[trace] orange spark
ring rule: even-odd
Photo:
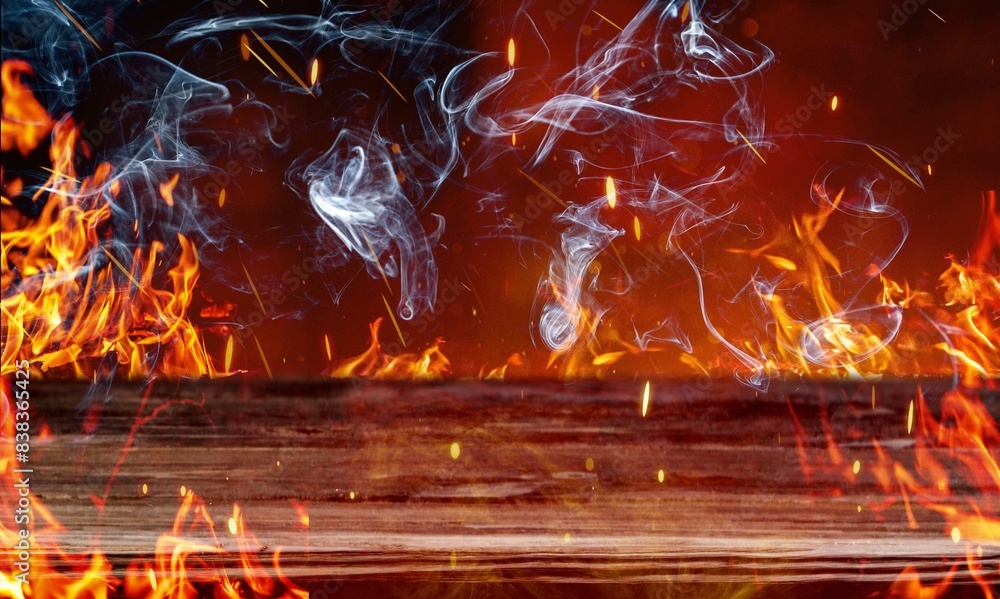
[[[281,57],[263,38],[252,29],[251,32],[261,44],[278,62],[301,87],[311,96],[315,97],[312,91],[298,75]]]
[[[617,203],[617,196],[616,187],[614,181],[610,175],[606,179],[605,189],[606,193],[607,201],[610,208],[615,208]]]

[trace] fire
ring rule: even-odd
[[[869,500],[868,507],[879,515],[894,506],[902,506],[911,529],[940,526],[941,533],[956,544],[965,544],[968,572],[981,588],[986,598],[994,597],[988,580],[991,575],[982,559],[982,545],[995,546],[1000,542],[1000,471],[995,455],[996,448],[1000,446],[1000,426],[980,399],[981,387],[957,387],[943,393],[940,403],[940,419],[935,418],[922,390],[909,405],[907,426],[914,426],[915,441],[912,458],[891,455],[877,439],[871,439],[877,461],[864,471],[869,472],[884,496]],[[825,448],[817,457],[811,457],[804,444],[804,429],[792,411],[800,462],[807,482],[817,470],[839,476],[847,484],[856,484],[859,476],[865,476],[857,460],[853,468],[845,469],[843,456],[823,409],[821,416],[826,438]],[[935,587],[922,586],[916,568],[908,566],[893,585],[888,595],[910,598],[935,596],[946,591],[960,564],[954,562],[948,575]],[[966,486],[979,490],[978,499],[956,493],[951,489]]]
[[[187,317],[199,273],[199,259],[193,243],[181,234],[177,234],[178,257],[165,276],[156,270],[167,245],[159,240],[125,253],[108,242],[115,226],[112,211],[120,192],[111,164],[101,163],[90,175],[77,175],[74,154],[80,145],[79,128],[69,116],[54,123],[20,81],[20,75],[32,72],[24,63],[8,61],[3,64],[3,98],[4,148],[16,147],[24,154],[36,147],[51,129],[51,175],[31,199],[42,208],[34,220],[21,214],[6,197],[3,203],[2,282],[3,334],[6,341],[2,358],[2,374],[12,373],[15,361],[26,359],[41,371],[68,367],[80,378],[91,378],[97,359],[112,355],[130,378],[143,378],[155,370],[171,376],[194,376],[217,373],[204,348],[201,334]],[[171,206],[179,174],[158,186],[162,197]],[[151,362],[150,355],[163,354],[158,363]]]
[[[5,596],[23,599],[27,597],[98,597],[119,596],[137,599],[151,597],[193,599],[206,595],[238,599],[249,596],[291,599],[305,599],[309,593],[286,578],[280,566],[280,550],[274,552],[270,565],[260,561],[261,552],[265,549],[245,526],[239,506],[234,504],[228,530],[234,538],[236,553],[225,548],[234,546],[232,541],[221,543],[215,532],[215,525],[207,506],[192,490],[185,489],[172,528],[159,537],[151,560],[137,559],[126,566],[123,579],[115,574],[115,567],[96,546],[85,567],[77,566],[83,557],[65,553],[56,542],[64,530],[39,497],[30,494],[31,522],[30,585],[23,585],[14,577],[20,570],[15,566],[16,552],[5,551],[0,576],[0,589]],[[15,547],[22,524],[12,522],[18,499],[15,489],[17,464],[14,444],[5,442],[0,447],[0,501],[3,511],[0,517],[0,541],[6,547]],[[6,440],[14,437],[13,396],[8,377],[3,377],[3,415],[0,431]]]
[[[26,62],[15,60],[3,61],[0,73],[4,95],[2,101],[2,128],[0,128],[0,147],[4,152],[15,148],[25,157],[40,144],[49,134],[53,125],[52,121],[45,109],[35,98],[30,89],[21,82],[22,75],[32,75],[32,69]]]
[[[377,336],[383,319],[379,318],[370,324],[371,342],[368,349],[356,357],[343,360],[332,366],[326,373],[333,378],[349,378],[360,377],[381,380],[439,380],[450,372],[450,363],[440,349],[441,340],[419,354],[409,353],[394,356],[384,353]]]

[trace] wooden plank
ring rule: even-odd
[[[763,395],[730,383],[655,382],[648,416],[640,415],[641,384],[455,383],[432,385],[293,383],[263,385],[217,382],[154,384],[144,412],[176,402],[140,428],[114,479],[102,518],[90,497],[103,495],[141,404],[141,389],[119,385],[101,411],[100,426],[91,436],[81,435],[83,386],[32,383],[34,418],[46,421],[52,435],[34,444],[32,488],[67,530],[57,538],[64,551],[86,555],[98,543],[120,574],[129,562],[152,553],[158,536],[170,529],[181,500],[180,486],[192,489],[208,504],[223,550],[237,550],[225,524],[237,502],[264,555],[281,546],[283,570],[294,580],[321,590],[332,579],[359,592],[374,581],[443,585],[493,583],[524,585],[617,581],[638,584],[707,584],[722,589],[735,585],[844,584],[888,586],[908,564],[918,567],[925,585],[943,577],[948,563],[965,559],[966,545],[951,541],[938,514],[916,506],[920,528],[911,530],[901,501],[876,514],[866,506],[882,495],[867,467],[877,460],[870,440],[874,436],[901,461],[912,460],[913,435],[906,435],[906,412],[917,387],[910,382],[879,384],[876,409],[870,407],[870,384],[790,386]],[[819,456],[825,444],[821,404],[847,463],[859,460],[863,468],[852,485],[835,472],[817,471],[807,485],[799,460],[790,405],[802,424],[809,454]],[[954,479],[955,505],[971,498],[995,506],[999,498]],[[301,525],[293,501],[305,505],[310,525]],[[994,418],[1000,412],[995,394],[983,398]],[[931,404],[943,384],[924,382]],[[959,571],[953,585],[968,589],[969,576]]]

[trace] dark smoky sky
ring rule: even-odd
[[[740,192],[746,204],[768,210],[782,223],[814,207],[807,198],[815,174],[831,163],[867,163],[900,180],[862,145],[837,143],[832,140],[855,140],[892,149],[905,161],[932,148],[942,132],[948,133],[947,150],[934,152],[933,175],[922,172],[926,192],[906,182],[892,204],[907,217],[911,236],[887,273],[931,288],[951,252],[964,259],[976,232],[983,190],[1000,188],[1000,3],[885,0],[819,1],[762,0],[741,3],[721,31],[744,46],[767,45],[776,55],[754,94],[762,104],[767,132],[776,131],[790,114],[806,115]],[[218,15],[263,14],[256,1],[220,0],[214,3],[147,2],[121,10],[112,20],[119,49],[132,48],[162,55],[211,80],[242,81],[258,98],[290,116],[287,146],[267,149],[232,174],[226,207],[216,211],[230,237],[203,276],[205,297],[237,305],[237,317],[244,322],[257,308],[240,265],[246,265],[265,296],[276,300],[254,331],[267,351],[273,369],[291,376],[317,374],[327,365],[322,335],[329,334],[337,357],[359,353],[367,344],[368,322],[387,315],[382,296],[396,304],[381,278],[370,278],[357,260],[325,273],[308,274],[304,283],[291,287],[287,275],[314,252],[320,227],[308,204],[289,189],[285,173],[297,155],[326,150],[334,136],[333,118],[384,119],[404,128],[416,118],[410,105],[399,104],[381,79],[347,75],[325,84],[320,100],[283,91],[252,58],[245,63],[239,56],[238,35],[221,35],[210,43],[168,48],[163,28]],[[479,210],[481,195],[469,190],[505,181],[515,203],[538,190],[518,175],[516,161],[508,157],[468,181],[455,172],[420,215],[429,229],[431,212],[444,216],[447,223],[436,252],[442,289],[450,290],[440,313],[402,325],[414,350],[441,336],[448,341],[444,351],[457,363],[499,364],[508,354],[532,347],[529,329],[533,296],[550,254],[543,243],[516,241],[499,234],[497,215]],[[642,4],[630,1],[576,5],[570,0],[522,4],[515,2],[421,3],[418,11],[402,0],[366,4],[365,14],[407,26],[418,14],[440,25],[437,35],[454,46],[480,52],[504,52],[513,27],[525,28],[525,14],[536,22],[540,40],[524,41],[518,48],[533,65],[549,62],[551,71],[570,68],[580,52],[617,32],[594,12],[624,25]],[[73,111],[88,126],[107,113],[115,92],[95,81],[80,98]],[[656,300],[665,314],[690,309],[673,300],[670,285],[691,286],[668,278]],[[276,45],[297,72],[306,73],[312,55],[285,45]],[[246,339],[236,365],[256,371],[261,366],[252,340]],[[279,2],[271,8],[277,13],[319,14],[315,3]],[[261,116],[246,107],[218,126],[236,131]],[[838,95],[839,108],[807,108],[815,89]],[[548,225],[553,209],[531,233],[550,245],[557,241],[559,229]],[[541,182],[559,176],[559,163],[532,171]],[[232,146],[208,154],[223,169]],[[372,64],[391,73],[392,59],[371,55]],[[335,54],[321,54],[325,71],[339,68]],[[884,244],[899,230],[890,227],[870,238]],[[697,111],[698,97],[683,100],[678,112]],[[386,322],[382,339],[390,343],[396,335]],[[440,60],[442,77],[457,58]],[[550,11],[566,11],[553,27]],[[474,150],[478,140],[463,138],[463,146]],[[503,59],[486,64],[503,69]],[[674,107],[656,107],[663,115]]]

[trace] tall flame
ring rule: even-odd
[[[172,376],[215,374],[215,370],[205,351],[200,333],[187,317],[199,273],[197,249],[182,233],[177,236],[180,253],[164,282],[157,271],[166,244],[158,240],[127,253],[112,243],[114,205],[120,192],[110,163],[99,164],[91,175],[80,176],[76,171],[74,156],[80,143],[79,128],[70,116],[53,123],[28,90],[20,82],[19,75],[32,72],[26,64],[8,61],[3,64],[3,98],[4,149],[15,146],[24,154],[40,144],[48,131],[52,131],[50,176],[29,201],[40,207],[37,218],[28,217],[15,208],[15,198],[3,198],[1,278],[3,289],[3,335],[2,374],[12,373],[16,361],[26,359],[41,370],[68,367],[80,378],[90,378],[96,359],[112,356],[131,378],[141,378],[156,370]],[[171,190],[177,183],[177,176],[159,185],[164,200],[172,204]]]

